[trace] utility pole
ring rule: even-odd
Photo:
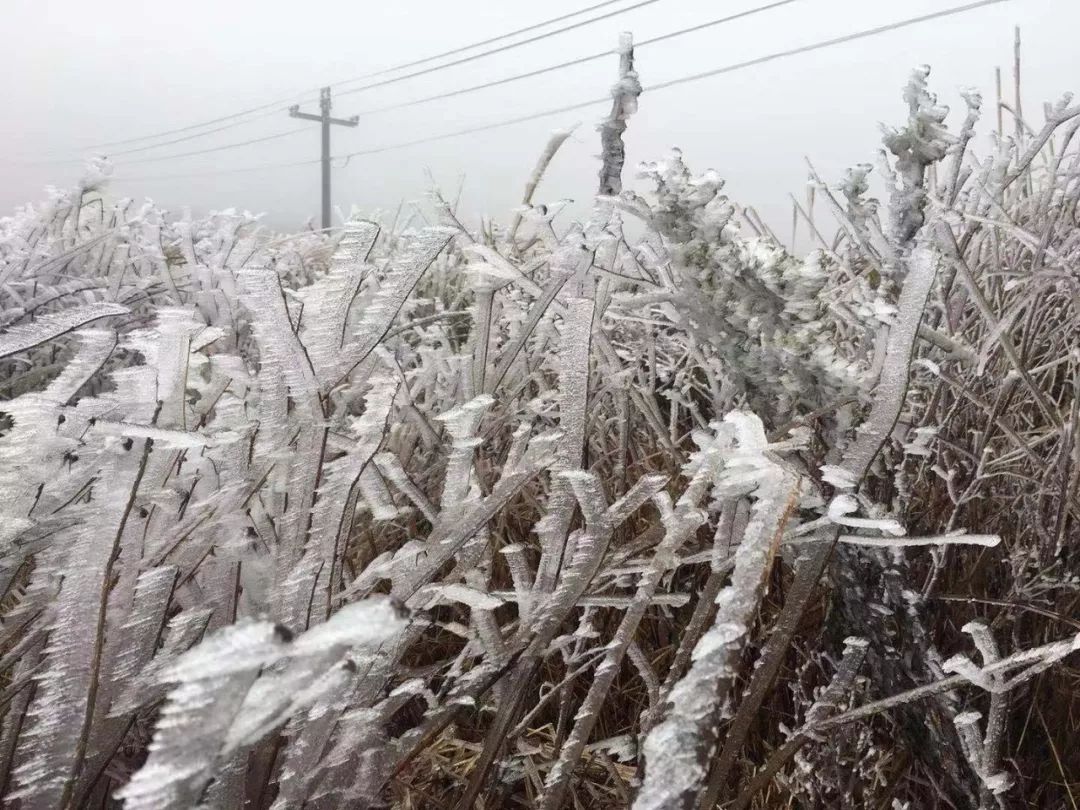
[[[321,227],[325,229],[331,226],[331,193],[330,162],[331,158],[330,149],[330,125],[334,124],[351,127],[357,127],[360,116],[354,116],[348,119],[334,118],[330,116],[331,106],[331,87],[322,87],[320,93],[320,115],[299,112],[299,105],[294,105],[289,108],[290,117],[320,122],[322,126],[321,131],[321,174],[322,184]]]

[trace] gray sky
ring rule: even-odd
[[[9,35],[0,54],[0,103],[7,116],[0,138],[0,215],[41,196],[44,185],[71,186],[81,172],[78,162],[29,165],[31,161],[77,159],[86,145],[180,127],[422,57],[590,5],[596,0],[549,0],[543,4],[486,0],[304,0],[187,0],[180,4],[127,0],[3,0]],[[1042,102],[1080,88],[1080,55],[1074,41],[1080,22],[1078,0],[1015,0],[969,13],[645,95],[628,133],[628,181],[637,162],[661,157],[676,144],[694,169],[716,168],[728,181],[727,191],[739,201],[756,206],[781,234],[790,229],[789,191],[803,197],[806,155],[832,181],[850,164],[874,161],[881,121],[898,122],[905,116],[900,90],[913,66],[930,63],[932,85],[953,109],[952,123],[963,114],[957,87],[982,88],[992,119],[994,66],[1002,65],[1010,98],[1013,25],[1023,28],[1023,108],[1038,125]],[[428,169],[449,196],[465,177],[461,209],[471,222],[482,213],[506,222],[549,130],[581,122],[546,178],[536,198],[588,200],[596,186],[598,140],[593,127],[606,107],[601,106],[353,160],[334,172],[334,203],[371,211],[423,196]],[[188,205],[198,212],[229,207],[265,212],[276,227],[294,228],[319,211],[318,165],[211,176],[165,177],[318,158],[320,127],[291,119],[283,110],[210,136],[117,158],[113,194],[155,200],[172,211]],[[963,3],[959,0],[801,0],[762,14],[637,50],[637,65],[643,84],[648,85]],[[612,47],[623,29],[640,40],[763,4],[766,0],[660,0],[644,8],[476,62],[335,100],[334,115],[343,116],[552,64]],[[551,74],[423,106],[365,116],[357,129],[333,128],[334,154],[383,146],[533,113],[606,95],[616,73],[617,56]],[[160,163],[132,161],[267,136],[294,128],[302,131],[279,140]]]

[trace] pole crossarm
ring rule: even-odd
[[[289,109],[290,117],[319,122],[323,120],[323,116],[313,114],[300,112],[298,108],[299,105],[295,105]],[[332,117],[328,118],[328,123],[345,126],[354,127],[358,125],[359,119],[359,115],[346,119],[334,118]]]

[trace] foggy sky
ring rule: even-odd
[[[466,44],[591,4],[590,0],[549,0],[543,4],[489,0],[304,0],[186,0],[181,4],[125,0],[3,0],[6,42],[1,52],[0,104],[5,113],[0,138],[0,217],[20,203],[39,200],[46,185],[70,186],[78,179],[84,146],[184,126]],[[1080,21],[1078,0],[1015,0],[996,6],[642,96],[628,133],[627,184],[634,187],[633,167],[679,146],[693,169],[715,168],[728,180],[727,191],[739,202],[755,206],[781,235],[790,232],[790,192],[804,197],[807,156],[827,180],[838,181],[847,165],[874,161],[880,142],[879,122],[901,123],[906,112],[899,92],[914,65],[931,64],[931,83],[958,123],[964,111],[956,88],[971,85],[984,91],[984,121],[993,119],[994,66],[1002,65],[1010,101],[1013,25],[1023,28],[1023,110],[1037,128],[1043,102],[1080,88],[1080,56],[1073,40]],[[362,115],[359,128],[332,131],[334,154],[379,147],[605,96],[616,75],[617,57],[441,102],[366,116],[366,110],[525,71],[615,46],[620,31],[629,30],[640,40],[762,4],[765,0],[662,0],[648,7],[483,60],[335,101],[335,116]],[[553,129],[581,124],[556,159],[535,199],[587,201],[596,188],[598,140],[594,127],[606,107],[601,106],[351,161],[334,172],[334,204],[392,211],[400,201],[423,198],[430,174],[450,197],[462,186],[461,211],[471,225],[483,214],[507,222],[537,155]],[[215,176],[172,176],[319,158],[319,126],[290,118],[282,111],[210,136],[116,158],[112,195],[151,199],[173,211],[189,205],[197,212],[232,207],[265,213],[273,226],[291,230],[319,212],[319,165]],[[644,86],[955,5],[963,0],[803,0],[773,11],[638,50],[637,67]],[[137,160],[256,138],[292,129],[303,130],[280,140],[160,163]],[[986,135],[975,146],[986,152]]]

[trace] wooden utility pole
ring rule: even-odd
[[[320,122],[322,126],[321,133],[321,176],[322,182],[321,227],[325,229],[330,227],[331,223],[330,135],[330,125],[335,124],[345,126],[354,127],[358,126],[359,116],[354,116],[348,119],[334,118],[330,116],[331,106],[331,87],[322,87],[320,93],[320,115],[299,112],[299,105],[294,105],[289,108],[290,117]]]

